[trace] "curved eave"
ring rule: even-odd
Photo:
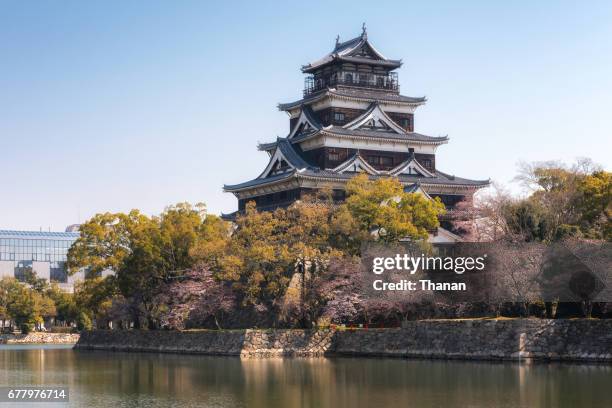
[[[339,56],[338,60],[360,64],[376,65],[388,67],[393,69],[398,68],[402,66],[402,60],[389,60],[391,59],[383,60],[371,59],[367,58],[351,56]]]
[[[255,179],[244,183],[233,185],[224,185],[223,190],[226,192],[236,193],[264,186],[268,186],[282,183],[293,178],[298,179],[320,181],[330,181],[344,183],[351,179],[355,175],[343,173],[334,174],[324,170],[319,173],[311,171],[298,172],[294,170],[282,174],[262,179]],[[384,175],[368,175],[374,179],[384,177],[397,177],[403,183],[418,183],[419,186],[433,188],[462,188],[470,190],[476,190],[490,186],[490,179],[484,180],[477,180],[461,179],[461,181],[445,180],[433,180],[427,177],[394,176]]]
[[[260,151],[264,151],[268,152],[273,150],[277,147],[278,143],[278,141],[274,141],[276,142],[264,143],[258,143],[257,148]]]
[[[437,183],[427,183],[425,180],[420,183],[423,186],[428,186],[435,187],[433,186],[442,187],[461,187],[475,189],[479,189],[487,187],[490,185],[490,180],[473,180],[474,183],[443,183],[445,182]]]
[[[427,103],[427,97],[405,97],[401,95],[400,96],[411,100],[404,100],[391,98],[387,98],[383,95],[378,95],[370,97],[361,97],[353,95],[347,95],[337,91],[336,88],[328,88],[328,89],[320,91],[305,98],[293,102],[276,104],[279,111],[286,111],[294,109],[306,104],[309,105],[314,103],[326,97],[332,97],[348,101],[365,102],[377,102],[386,104],[406,106],[413,106],[417,107]],[[365,92],[378,92],[374,91],[368,90]]]
[[[439,180],[435,181],[425,177],[394,176],[384,175],[370,175],[368,176],[375,179],[382,177],[396,177],[403,183],[417,183],[421,186],[426,187],[443,187],[454,188],[479,189],[487,187],[490,185],[490,180],[477,180],[461,179],[469,182],[454,182],[450,180]],[[346,182],[355,175],[349,174],[318,174],[306,173],[295,176],[302,179],[308,179],[313,180]]]
[[[329,65],[339,62],[347,62],[357,64],[381,66],[393,69],[399,68],[402,64],[402,60],[379,60],[359,57],[349,56],[333,55],[316,62],[301,66],[301,71],[306,74],[312,73]]]
[[[270,185],[282,182],[294,176],[297,172],[296,170],[292,170],[284,173],[264,178],[259,178],[248,181],[243,183],[232,185],[223,185],[223,192],[233,192],[231,193],[242,191],[261,186],[266,185]]]
[[[221,213],[220,218],[225,221],[234,222],[239,214],[240,214],[240,211],[235,211],[231,213]]]
[[[319,135],[331,136],[336,137],[372,141],[382,141],[394,143],[403,142],[409,142],[417,144],[430,145],[440,145],[448,143],[449,138],[447,137],[434,138],[430,140],[425,139],[413,138],[410,137],[410,133],[399,135],[397,135],[402,137],[385,137],[385,135],[379,135],[373,136],[354,134],[342,133],[334,132],[330,130],[323,129],[308,135],[294,137],[291,141],[293,143],[303,142]]]

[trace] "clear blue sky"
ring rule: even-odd
[[[387,56],[405,61],[398,73],[403,95],[428,97],[428,104],[416,111],[416,131],[431,135],[450,135],[450,143],[438,149],[438,168],[459,176],[510,183],[519,160],[571,160],[579,156],[590,157],[610,170],[612,146],[612,9],[611,2],[467,2],[371,2],[264,2],[142,1],[92,2],[70,1],[0,1],[0,228],[63,230],[66,225],[87,219],[97,212],[140,209],[149,214],[159,213],[166,205],[180,201],[205,202],[212,213],[235,211],[237,204],[234,196],[222,192],[222,185],[245,181],[258,175],[267,162],[267,154],[257,151],[255,144],[287,135],[288,120],[275,104],[299,99],[304,82],[298,67],[329,52],[338,33],[344,40],[359,34],[363,20],[367,22],[369,38]]]

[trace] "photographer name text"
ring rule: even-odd
[[[413,275],[418,271],[428,270],[429,271],[451,271],[461,276],[465,271],[482,271],[485,267],[485,261],[486,255],[479,257],[431,257],[423,255],[416,257],[409,256],[408,254],[398,254],[393,257],[375,257],[372,261],[372,272],[377,275],[390,271],[401,271]],[[379,291],[467,291],[467,286],[465,282],[437,282],[427,279],[421,279],[415,280],[403,279],[393,282],[388,282],[381,279],[373,280],[372,286],[374,290]]]

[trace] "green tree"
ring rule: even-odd
[[[28,284],[34,290],[42,294],[48,287],[48,281],[43,278],[38,278],[37,274],[31,266],[26,266],[28,267],[23,268],[24,282]]]
[[[561,163],[551,162],[523,164],[518,179],[534,192],[525,199],[518,200],[505,207],[505,215],[511,232],[522,234],[527,241],[536,240],[549,242],[571,237],[579,237],[583,235],[594,238],[611,240],[612,221],[612,173],[600,170],[588,160],[583,160],[570,167]]]
[[[69,250],[68,255],[69,272],[73,273],[81,268],[87,268],[92,276],[96,276],[106,269],[112,269],[116,274],[116,283],[122,296],[128,299],[136,326],[140,327],[143,322],[152,327],[158,326],[156,309],[160,306],[155,301],[164,285],[179,277],[196,264],[197,258],[192,255],[197,243],[206,240],[211,230],[219,230],[222,222],[218,217],[208,216],[201,205],[193,206],[187,203],[180,203],[169,207],[159,217],[149,217],[134,209],[128,214],[98,214],[80,227],[81,235]]]
[[[9,320],[10,316],[8,310],[9,293],[8,282],[8,278],[4,278],[0,280],[0,319],[4,325],[4,320]]]
[[[45,293],[48,298],[52,299],[56,309],[56,322],[59,321],[69,324],[75,321],[78,315],[79,311],[74,299],[74,295],[61,290],[57,284],[51,284]]]
[[[347,211],[358,225],[359,230],[372,233],[382,242],[396,242],[400,239],[407,238],[418,240],[424,240],[428,238],[428,233],[439,226],[438,217],[446,211],[439,199],[431,200],[421,194],[404,192],[403,186],[397,178],[381,178],[371,181],[364,173],[350,180],[347,184],[347,192],[348,196],[345,205]]]
[[[219,270],[216,278],[232,282],[233,288],[240,294],[243,304],[270,306],[283,295],[293,268],[294,261],[291,257],[288,244],[283,238],[287,227],[284,218],[284,210],[280,209],[273,212],[261,212],[257,211],[253,202],[248,202],[244,214],[238,216],[236,222],[236,228],[227,246],[225,255],[219,260]]]
[[[87,314],[91,320],[95,319],[99,328],[107,327],[108,319],[108,315],[112,305],[112,299],[117,293],[116,280],[114,276],[109,276],[104,278],[100,277],[96,277],[80,281],[75,286],[74,297],[74,301],[79,311],[76,318],[83,312]]]
[[[6,278],[1,281],[2,287],[2,292],[6,297],[6,308],[9,316],[21,330],[23,333],[27,333],[34,329],[36,323],[40,323],[39,304],[34,291],[12,278]]]
[[[91,319],[89,316],[89,314],[84,311],[82,311],[78,314],[77,319],[77,329],[80,331],[86,330],[90,330],[94,327],[93,326]]]
[[[136,210],[132,210],[129,214],[117,213],[111,213],[97,214],[79,227],[80,235],[68,250],[67,259],[67,265],[69,273],[73,274],[82,268],[87,268],[92,274],[97,275],[107,269],[118,271],[131,251],[131,231],[147,217],[141,214]]]
[[[161,256],[165,264],[165,269],[173,271],[190,270],[199,259],[194,255],[202,255],[202,260],[208,260],[214,252],[214,248],[217,242],[222,243],[229,235],[228,225],[217,216],[207,214],[204,204],[200,203],[194,206],[188,203],[181,203],[167,207],[158,219],[160,231],[161,247]]]
[[[33,291],[32,295],[33,295],[35,302],[35,308],[37,315],[37,323],[40,324],[49,319],[57,317],[57,309],[53,299],[37,291]]]
[[[508,231],[523,240],[530,242],[547,240],[551,235],[550,217],[546,209],[535,200],[519,200],[517,201],[509,201],[505,203],[502,209],[505,218]]]
[[[578,188],[578,195],[577,206],[581,219],[581,225],[583,230],[586,234],[595,238],[602,238],[608,241],[612,241],[612,173],[604,171],[597,171],[586,176],[580,181]]]

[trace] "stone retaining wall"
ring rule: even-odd
[[[330,356],[334,355],[495,360],[536,360],[612,362],[612,320],[561,320],[516,319],[512,320],[439,320],[410,322],[402,329],[318,330],[254,330],[210,331],[94,331],[83,333],[75,348],[127,351],[140,351],[230,355],[246,357],[299,356]]]
[[[26,335],[22,334],[15,335],[13,334],[0,334],[0,344],[75,344],[79,339],[79,334],[65,333],[32,332]]]
[[[96,349],[124,351],[167,352],[199,354],[228,355],[247,357],[313,356],[323,356],[330,348],[335,333],[331,330],[238,330],[218,331],[214,330],[180,331],[96,330],[82,333],[81,337],[75,348],[86,349]]]

